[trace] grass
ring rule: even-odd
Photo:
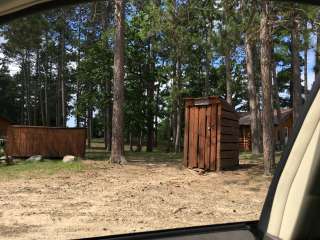
[[[166,150],[164,146],[159,146],[158,148],[154,148],[153,152],[146,152],[146,148],[144,147],[143,147],[141,152],[130,151],[129,147],[127,144],[125,147],[125,156],[128,161],[132,161],[137,162],[137,161],[148,162],[177,162],[182,161],[183,155],[183,153],[170,153],[166,152]],[[101,139],[94,139],[92,143],[92,147],[91,149],[87,149],[86,154],[86,159],[95,160],[108,160],[110,157],[110,152],[107,152]]]
[[[68,163],[64,163],[60,160],[46,160],[39,162],[19,161],[14,165],[9,166],[5,164],[0,164],[0,179],[26,177],[36,177],[45,175],[46,176],[55,174],[63,171],[74,172],[85,170],[88,166],[79,161]],[[153,152],[146,152],[144,147],[141,152],[131,152],[128,146],[125,146],[125,156],[128,161],[135,162],[171,163],[177,163],[182,161],[183,157],[183,153],[167,153],[164,147],[155,148]],[[91,149],[87,149],[85,159],[100,161],[108,160],[111,154],[105,150],[103,142],[99,139],[93,141]],[[255,164],[263,162],[263,154],[255,155],[249,152],[241,152],[239,158],[242,160],[247,160],[250,164]],[[276,163],[280,161],[281,152],[276,152]],[[0,156],[4,153],[0,151]]]
[[[19,161],[13,165],[0,164],[0,179],[7,179],[25,177],[27,176],[30,177],[49,176],[61,172],[78,172],[85,169],[85,165],[79,161],[68,163],[64,163],[60,160],[61,161],[55,160],[45,160],[41,162],[37,162]]]
[[[128,161],[132,161],[136,162],[136,161],[157,162],[176,162],[181,161],[183,157],[183,153],[168,153],[163,151],[159,149],[154,149],[154,151],[152,152],[147,152],[143,151],[139,152],[133,152],[126,150],[125,152],[125,156]],[[93,148],[95,149],[88,149],[86,152],[86,159],[95,160],[108,160],[110,157],[110,152],[108,152],[104,149],[99,149]]]
[[[240,154],[239,159],[248,160],[253,163],[259,161],[263,161],[263,154],[261,154],[255,155],[250,152],[240,152]],[[277,164],[280,160],[282,154],[283,153],[279,151],[275,153],[275,161]]]

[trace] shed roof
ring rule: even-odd
[[[292,112],[292,108],[287,108],[289,109],[281,109],[281,113],[280,122],[278,120],[277,116],[277,112],[275,109],[274,114],[274,124],[276,125],[280,125],[278,124],[284,122],[291,116]],[[248,126],[250,126],[251,123],[250,114],[249,112],[239,112],[239,125]]]

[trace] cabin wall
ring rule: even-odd
[[[218,146],[217,151],[219,152],[218,159],[218,170],[222,170],[228,168],[236,166],[239,164],[239,119],[233,108],[228,104],[221,102],[219,109],[219,114],[218,118],[220,119],[219,122],[220,128],[218,125]]]
[[[7,142],[5,148],[6,153],[8,156],[19,157],[28,157],[36,155],[41,155],[45,157],[52,158],[60,158],[66,155],[72,155],[80,157],[85,157],[86,134],[86,130],[83,128],[54,128],[40,127],[18,126],[9,126],[7,133]]]
[[[240,126],[239,127],[239,139],[240,151],[250,151],[252,150],[251,139],[251,131],[250,126],[244,125]]]

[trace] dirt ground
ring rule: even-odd
[[[159,163],[133,162],[124,166],[113,165],[103,161],[88,161],[83,161],[85,169],[71,174],[62,172],[48,176],[28,177],[6,180],[0,180],[0,239],[66,239],[152,230],[230,222],[258,219],[270,180],[270,178],[263,176],[262,164],[243,161],[237,170],[218,173],[211,172],[200,175],[193,171],[181,167],[181,163]]]

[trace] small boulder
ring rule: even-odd
[[[41,155],[37,155],[29,157],[26,161],[33,161],[36,162],[44,160],[43,159]]]
[[[6,160],[6,156],[1,156],[0,158],[0,162],[2,160]]]
[[[64,156],[64,157],[62,161],[65,163],[72,162],[76,161],[76,157],[71,155],[68,155]]]

